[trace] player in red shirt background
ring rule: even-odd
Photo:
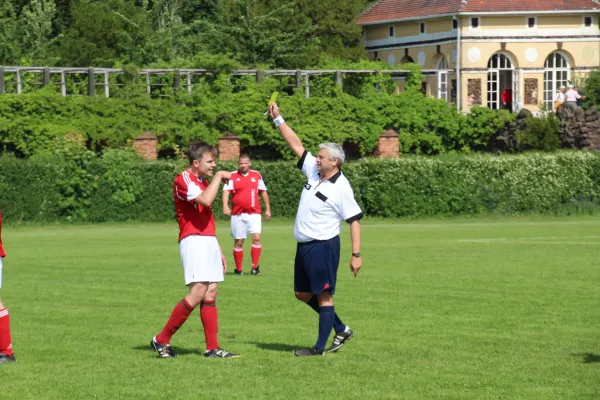
[[[10,318],[8,312],[2,301],[0,297],[0,365],[9,362],[14,362],[15,358],[12,349],[12,344],[10,330]],[[3,248],[1,237],[2,217],[2,213],[0,209],[0,289],[2,286],[2,261],[6,254]]]
[[[215,221],[211,206],[218,192],[220,184],[229,180],[231,173],[219,170],[209,184],[204,177],[213,175],[217,150],[212,146],[200,143],[192,143],[188,150],[189,168],[175,178],[173,191],[175,207],[180,230],[179,235],[180,252],[184,273],[185,283],[190,290],[183,300],[176,305],[163,330],[151,340],[151,346],[161,358],[174,358],[175,354],[170,345],[171,338],[186,321],[193,310],[200,304],[200,317],[203,325],[206,344],[205,356],[212,358],[232,358],[240,356],[220,348],[217,337],[218,329],[218,315],[216,305],[218,282],[223,281],[227,266],[226,261],[216,237]]]
[[[243,275],[243,243],[249,232],[252,238],[251,258],[252,262],[252,275],[260,275],[259,263],[262,246],[260,241],[262,228],[261,209],[259,198],[260,193],[265,205],[265,216],[268,221],[271,217],[271,209],[266,187],[260,173],[250,169],[251,161],[248,154],[242,154],[239,158],[238,170],[231,173],[231,178],[223,190],[223,215],[231,216],[231,234],[234,239],[234,245],[233,254],[236,266],[234,273],[238,275]],[[232,197],[232,211],[229,207],[229,193]]]

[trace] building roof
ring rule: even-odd
[[[358,24],[369,24],[381,22],[423,17],[445,14],[491,12],[496,12],[500,13],[513,12],[558,11],[600,11],[600,2],[593,0],[379,0],[361,14],[357,20]]]

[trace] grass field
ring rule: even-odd
[[[176,238],[176,224],[146,224],[79,226],[5,227],[2,234],[9,257],[5,260],[2,296],[11,314],[15,352],[18,362],[0,368],[0,399],[503,399],[599,399],[600,391],[600,218],[526,218],[465,221],[404,222],[372,220],[363,222],[364,269],[356,280],[349,271],[349,233],[342,233],[343,250],[336,297],[338,314],[355,332],[355,338],[336,354],[309,358],[294,358],[291,349],[313,345],[317,334],[317,314],[294,299],[292,288],[294,244],[291,221],[273,221],[264,225],[261,277],[227,275],[218,295],[221,346],[244,356],[237,360],[209,360],[201,356],[204,346],[198,310],[172,339],[179,358],[172,360],[157,359],[147,343],[162,327],[173,307],[185,294]],[[232,269],[231,244],[226,223],[220,223],[218,233]]]

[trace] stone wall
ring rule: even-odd
[[[469,106],[481,105],[482,93],[481,79],[468,79],[468,96]]]
[[[538,105],[538,78],[525,78],[524,80],[525,92],[524,101],[526,105]]]
[[[558,115],[561,120],[559,134],[563,147],[577,149],[587,148],[587,149],[600,151],[600,117],[596,106],[592,106],[586,111],[580,108],[575,111],[575,113],[571,113],[563,109]]]

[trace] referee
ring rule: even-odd
[[[353,331],[341,321],[335,312],[333,297],[335,292],[338,266],[340,257],[340,240],[339,235],[343,221],[349,222],[352,245],[351,270],[356,277],[362,266],[360,247],[360,220],[363,215],[355,199],[352,188],[340,169],[345,159],[344,151],[338,144],[332,143],[321,144],[316,159],[310,152],[306,151],[297,135],[284,121],[280,114],[277,104],[269,106],[269,114],[275,124],[279,129],[283,138],[299,159],[298,167],[308,179],[302,191],[294,228],[294,233],[297,243],[294,272],[294,287],[296,298],[306,303],[319,314],[319,333],[317,341],[313,347],[294,351],[294,356],[317,356],[336,351],[353,337]],[[333,328],[335,336],[332,344],[327,349],[325,345]]]

